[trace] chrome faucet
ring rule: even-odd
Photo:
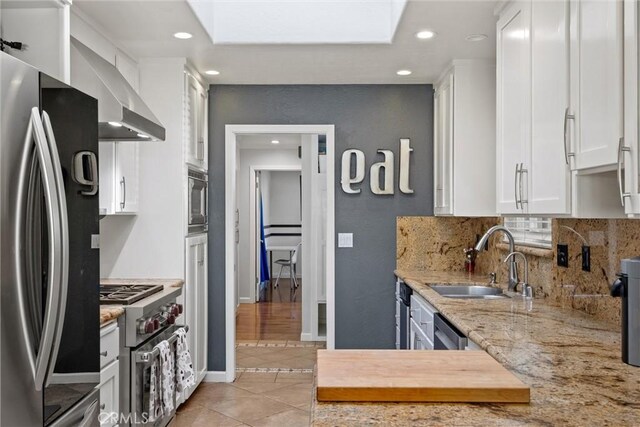
[[[502,231],[507,237],[509,244],[509,253],[514,252],[515,242],[512,233],[508,229],[501,225],[495,225],[488,230],[480,239],[476,245],[475,248],[479,253],[483,251],[488,240],[491,235],[498,231]],[[509,263],[509,271],[508,290],[512,292],[515,290],[519,281],[518,279],[517,264],[514,256]]]
[[[521,256],[524,262],[524,281],[522,284],[522,289],[521,293],[524,298],[529,296],[533,297],[533,288],[529,285],[528,276],[528,261],[525,255],[521,252],[513,251],[506,256],[504,260],[505,263],[512,258],[515,260],[516,256]]]

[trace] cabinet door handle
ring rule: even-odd
[[[523,204],[527,204],[528,200],[523,198],[523,175],[524,173],[528,173],[528,169],[524,169],[524,167],[523,163],[520,163],[520,168],[519,185],[520,205],[521,209],[524,209]]]
[[[126,181],[124,176],[122,176],[120,183],[122,191],[121,200],[120,205],[122,210],[126,209],[125,208],[126,202]]]
[[[569,109],[568,106],[565,110],[564,119],[564,149],[565,161],[568,166],[569,164],[569,157],[575,156],[574,155],[574,153],[568,151],[567,142],[568,144],[568,120],[573,120],[575,119],[575,115],[571,114],[569,114]]]
[[[624,152],[629,152],[631,151],[630,147],[624,145],[624,136],[619,139],[618,149],[617,170],[617,175],[621,205],[625,207],[624,198],[630,196],[630,194],[624,192],[624,187],[622,174],[622,170],[624,166]]]
[[[100,356],[105,357],[109,356],[108,355],[108,351],[105,350],[105,351],[100,352]]]
[[[515,201],[516,209],[521,209],[521,206],[518,191],[519,187],[518,182],[518,177],[520,172],[518,163],[516,163],[514,178],[514,189]]]

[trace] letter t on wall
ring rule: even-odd
[[[409,183],[410,155],[413,150],[410,146],[410,139],[404,138],[400,140],[400,167],[399,186],[399,190],[403,193],[410,194],[414,193],[414,190],[410,188]]]

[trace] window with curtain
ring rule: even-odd
[[[521,245],[543,248],[552,248],[552,227],[551,218],[535,217],[504,217],[504,226],[510,230],[513,235],[516,244]]]

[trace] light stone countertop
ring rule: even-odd
[[[166,287],[183,287],[184,281],[180,279],[101,279],[99,284],[113,284],[136,285],[144,284],[155,285],[162,285]],[[115,304],[111,305],[100,305],[100,325],[101,327],[105,326],[124,314],[124,308],[120,305]]]
[[[429,288],[427,284],[487,284],[487,279],[462,273],[444,273],[421,271],[396,271],[397,275],[435,307],[458,328],[531,388],[531,401],[530,405],[498,404],[439,404],[391,403],[387,404],[325,403],[313,402],[312,418],[314,426],[341,426],[382,425],[389,426],[422,425],[507,426],[522,425],[625,426],[640,425],[640,368],[629,366],[621,361],[620,328],[616,325],[597,320],[579,311],[552,306],[541,299],[525,301],[518,295],[508,299],[486,300],[465,300],[445,298]],[[430,367],[415,367],[422,370]]]

